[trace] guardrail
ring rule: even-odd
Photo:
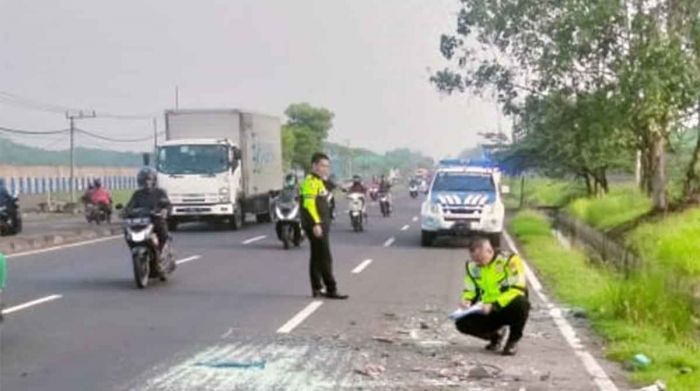
[[[66,193],[70,191],[70,178],[61,176],[51,177],[41,176],[43,177],[18,177],[0,178],[12,194],[36,194],[59,193]],[[76,191],[84,191],[92,181],[97,178],[101,179],[104,186],[112,190],[134,189],[137,188],[136,178],[133,175],[129,176],[83,176],[75,178],[75,187]]]

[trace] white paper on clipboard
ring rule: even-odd
[[[449,318],[456,321],[468,315],[476,313],[483,313],[484,311],[483,303],[479,302],[465,309],[458,309],[448,315]]]

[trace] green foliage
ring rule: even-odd
[[[579,181],[555,179],[538,176],[529,176],[525,178],[524,195],[525,206],[534,207],[563,207],[575,198],[585,196],[586,190]],[[505,178],[505,182],[510,188],[511,192],[506,197],[506,203],[511,209],[519,206],[521,195],[521,178]]]
[[[598,229],[605,230],[616,227],[624,223],[632,221],[650,212],[652,208],[651,200],[636,188],[636,186],[630,185],[614,188],[610,193],[601,197],[589,197],[576,199],[571,203],[566,208],[569,213]]]
[[[0,138],[0,164],[24,165],[33,166],[40,165],[53,166],[62,165],[66,166],[70,165],[69,152],[65,150],[60,151],[46,150],[29,146],[18,144],[6,139]],[[121,152],[97,149],[79,148],[76,149],[76,165],[81,166],[114,167],[140,167],[143,161],[140,153]]]
[[[606,0],[532,1],[510,0],[475,0],[462,2],[455,31],[441,37],[440,51],[453,65],[434,74],[431,80],[440,91],[450,93],[471,90],[479,93],[494,90],[504,112],[516,116],[517,152],[551,175],[580,176],[607,189],[607,170],[628,169],[634,152],[638,147],[642,152],[645,189],[652,195],[655,208],[666,208],[665,169],[663,165],[664,145],[675,126],[683,126],[683,119],[700,98],[700,3],[696,0],[642,0],[628,1]]]
[[[311,165],[310,160],[313,153],[322,151],[324,142],[328,136],[329,131],[332,127],[333,113],[327,109],[314,107],[307,103],[297,103],[289,106],[285,112],[288,118],[287,122],[282,128],[282,140],[283,160],[285,168],[300,168],[308,171]]]
[[[646,259],[650,261],[675,270],[680,274],[696,277],[700,277],[700,260],[698,256],[700,250],[700,209],[694,208],[684,212],[672,215],[660,220],[642,224],[633,231],[628,238],[628,244]]]
[[[625,279],[612,271],[591,264],[581,251],[564,249],[550,233],[550,225],[545,216],[534,211],[524,211],[517,214],[511,222],[510,229],[522,244],[528,260],[536,267],[546,285],[551,288],[556,296],[567,304],[583,307],[587,311],[593,327],[607,339],[606,351],[610,358],[620,361],[629,361],[635,354],[644,353],[652,359],[651,366],[643,370],[632,372],[631,377],[636,384],[646,384],[662,378],[672,390],[700,390],[700,347],[694,335],[697,331],[692,306],[685,286],[678,288],[677,275],[664,268],[650,268],[629,279]],[[690,368],[692,372],[688,374],[679,373],[682,367]]]

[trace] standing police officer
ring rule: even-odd
[[[302,224],[310,243],[310,278],[313,298],[324,296],[331,299],[348,299],[347,295],[338,294],[336,282],[332,272],[332,257],[330,248],[329,237],[331,221],[331,213],[328,199],[329,193],[324,183],[330,175],[330,160],[328,156],[322,153],[315,153],[312,158],[312,172],[305,177],[300,190],[303,204],[302,213]],[[325,294],[322,290],[325,285]]]

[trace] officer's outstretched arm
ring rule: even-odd
[[[505,307],[518,296],[523,295],[527,292],[527,286],[524,266],[520,257],[514,254],[510,257],[506,266],[506,273],[507,277],[506,280],[508,288],[500,294],[496,301],[497,305],[501,308]]]

